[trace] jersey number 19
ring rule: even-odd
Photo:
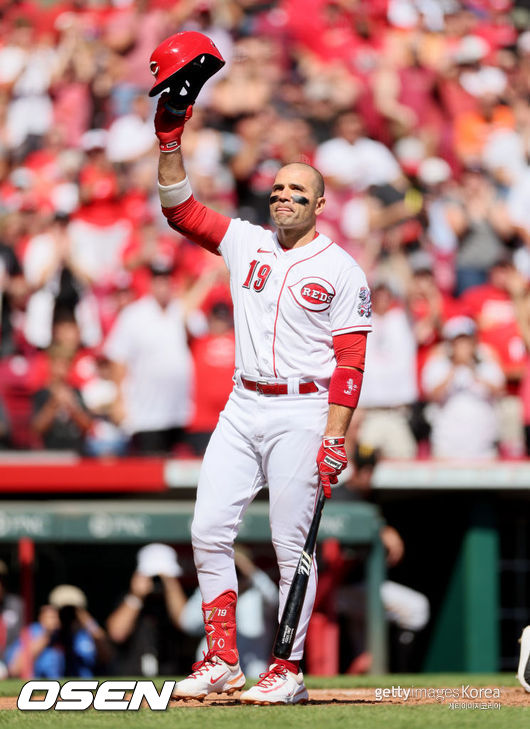
[[[252,284],[253,289],[258,292],[262,291],[272,270],[270,265],[266,264],[261,265],[258,270],[259,261],[253,260],[250,264],[249,270],[243,286],[245,288],[250,289]]]

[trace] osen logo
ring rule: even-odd
[[[326,280],[316,276],[306,277],[295,284],[288,287],[293,297],[298,304],[304,308],[313,311],[324,311],[329,307],[336,292],[332,285]]]

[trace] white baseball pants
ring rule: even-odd
[[[194,557],[203,601],[209,602],[226,590],[237,590],[237,581],[233,558],[233,544],[246,509],[264,484],[268,483],[270,506],[269,510],[272,539],[280,571],[279,612],[281,616],[291,582],[312,518],[316,500],[318,480],[316,457],[324,431],[328,412],[327,394],[323,392],[306,395],[266,396],[235,386],[209,443],[200,472],[192,531]],[[316,563],[314,563],[291,656],[293,660],[300,660],[315,597],[317,578]]]

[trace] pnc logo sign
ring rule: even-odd
[[[288,287],[293,297],[298,304],[304,308],[313,311],[323,311],[329,307],[336,292],[332,285],[327,281],[317,276],[312,276],[303,278],[295,284]]]

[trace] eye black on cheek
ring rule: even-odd
[[[294,203],[297,203],[305,206],[309,204],[309,199],[304,196],[295,194],[294,193],[291,197],[291,198]]]
[[[279,195],[272,195],[270,198],[269,202],[270,204],[271,205],[275,203],[279,200]]]

